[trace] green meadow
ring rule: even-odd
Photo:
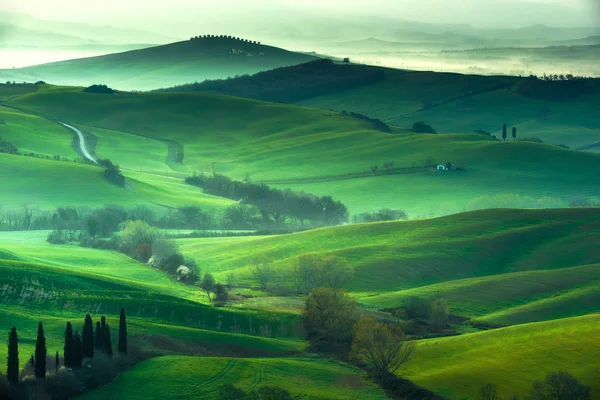
[[[374,385],[363,378],[363,372],[354,367],[328,360],[294,358],[278,359],[263,358],[259,359],[246,358],[242,359],[223,358],[166,356],[152,359],[144,362],[119,377],[114,383],[81,397],[85,399],[117,399],[123,397],[145,399],[217,399],[218,386],[229,383],[247,391],[265,386],[278,386],[290,391],[292,396],[307,399],[323,400],[328,399],[385,399],[383,392]],[[168,377],[169,385],[164,385],[157,375]],[[131,391],[136,386],[140,390]]]
[[[596,396],[600,388],[600,367],[597,361],[600,354],[600,344],[597,339],[597,330],[600,323],[600,313],[585,316],[521,325],[445,338],[438,338],[419,341],[414,358],[408,362],[401,372],[401,376],[451,399],[475,398],[481,386],[487,383],[495,383],[498,388],[498,395],[508,399],[515,394],[522,397],[529,393],[533,381],[543,379],[547,373],[560,370],[571,371],[579,380],[592,387],[592,396]]]

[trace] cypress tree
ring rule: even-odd
[[[35,367],[35,359],[33,355],[31,356],[29,361],[31,366],[34,367]]]
[[[35,354],[35,376],[40,379],[44,379],[46,375],[46,358],[47,354],[46,343],[42,322],[39,322],[38,326],[38,330],[36,343]]]
[[[122,354],[127,354],[127,335],[126,318],[124,308],[121,308],[119,326],[119,333],[118,352]]]
[[[92,319],[89,313],[85,317],[84,325],[82,332],[82,339],[83,357],[88,358],[93,358],[94,354],[94,349],[95,345],[94,340],[94,328]]]
[[[517,135],[517,129],[518,128],[514,127],[512,129],[512,134],[513,140],[515,140]]]
[[[60,365],[59,356],[59,351],[56,351],[55,358],[55,371],[58,371]]]
[[[102,338],[101,327],[100,322],[96,322],[95,337],[95,350],[97,351],[101,351],[102,349]]]
[[[10,384],[14,385],[18,384],[19,378],[19,369],[18,346],[18,337],[17,332],[15,327],[12,327],[9,333],[8,345],[7,368],[7,378]]]
[[[105,343],[105,348],[104,350],[106,354],[110,357],[112,357],[113,353],[112,346],[112,342],[108,323],[106,323],[105,328],[105,330],[103,334]]]
[[[82,366],[83,354],[82,341],[80,336],[77,330],[76,331],[73,340],[73,367],[75,368],[79,368]]]
[[[107,351],[107,341],[108,339],[106,333],[106,320],[105,316],[101,316],[100,331],[100,349],[103,353],[108,354]]]
[[[71,323],[67,321],[65,332],[64,351],[63,356],[64,354],[64,362],[65,366],[70,368],[73,367],[74,361],[74,347],[73,332]]]
[[[507,128],[506,124],[503,124],[502,133],[502,137],[505,142],[507,135]]]

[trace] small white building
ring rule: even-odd
[[[437,170],[440,171],[446,171],[447,169],[448,168],[444,165],[440,164],[441,165],[437,165]]]

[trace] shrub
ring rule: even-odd
[[[243,400],[248,398],[247,394],[242,390],[238,388],[232,384],[227,384],[219,386],[218,391],[218,400]]]
[[[46,241],[51,244],[65,244],[66,242],[62,230],[54,230],[49,233]]]
[[[138,247],[136,251],[138,260],[145,263],[149,260],[152,255],[152,246],[147,243],[143,243],[138,246]]]
[[[103,84],[95,84],[90,86],[83,89],[84,92],[89,93],[91,93],[112,94],[116,92],[115,90]]]
[[[416,133],[425,133],[436,134],[437,132],[434,128],[422,121],[419,122],[415,122],[412,126],[412,131]]]
[[[47,393],[51,398],[62,399],[68,399],[73,398],[82,392],[84,388],[82,383],[77,378],[71,369],[63,366],[57,371],[48,375],[45,380],[44,386]]]
[[[271,386],[261,386],[257,392],[258,396],[255,396],[255,399],[260,400],[293,400],[289,392],[283,388]]]

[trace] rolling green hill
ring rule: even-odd
[[[289,358],[285,359],[253,358],[239,359],[199,357],[184,357],[168,356],[151,359],[140,364],[133,369],[121,375],[114,383],[84,395],[82,399],[119,399],[125,397],[135,399],[217,399],[218,387],[228,383],[233,384],[244,390],[258,389],[262,386],[278,386],[288,390],[294,398],[318,400],[333,399],[347,400],[358,399],[383,399],[387,398],[379,388],[363,379],[363,372],[347,365],[326,360]]]
[[[7,70],[0,70],[0,81],[34,82],[40,80],[55,84],[87,86],[100,83],[122,90],[146,90],[208,79],[222,79],[300,63],[312,60],[316,57],[288,51],[276,47],[246,42],[241,40],[224,38],[202,38],[159,46],[95,57],[71,60]],[[232,50],[240,50],[241,54],[231,54]]]
[[[596,247],[600,214],[599,209],[561,209],[557,210],[486,210],[428,220],[366,224],[322,229],[276,237],[231,238],[225,241],[214,239],[179,239],[183,253],[203,258],[215,276],[223,278],[232,271],[242,283],[255,284],[251,274],[251,266],[254,259],[263,256],[273,259],[277,267],[288,272],[288,279],[293,280],[290,270],[296,256],[307,253],[342,256],[355,268],[355,277],[345,286],[366,305],[381,308],[401,307],[410,296],[430,298],[440,297],[448,300],[452,313],[496,324],[505,325],[566,317],[598,311],[600,268],[599,263],[600,253]]]
[[[496,384],[500,398],[511,398],[515,393],[522,398],[529,394],[533,380],[543,380],[548,373],[561,370],[570,372],[587,385],[591,386],[593,400],[600,392],[600,367],[597,361],[600,356],[600,343],[596,340],[598,327],[600,326],[600,313],[586,316],[509,327],[459,336],[419,341],[414,357],[400,372],[401,376],[450,399],[475,398],[481,386],[490,382]]]
[[[414,134],[396,129],[389,133],[380,131],[372,122],[354,116],[322,110],[198,93],[121,93],[110,95],[83,93],[81,89],[46,86],[36,92],[12,98],[7,104],[29,113],[49,116],[71,124],[98,138],[95,151],[99,157],[108,157],[133,171],[186,176],[195,171],[210,173],[214,171],[241,179],[247,174],[255,181],[320,195],[331,195],[345,203],[352,214],[386,207],[403,209],[412,216],[446,214],[470,209],[469,202],[485,194],[491,196],[512,193],[531,197],[534,202],[545,197],[553,198],[555,206],[566,206],[569,199],[579,196],[598,197],[599,177],[595,172],[600,162],[600,155],[566,150],[559,147],[527,142],[497,142],[486,136],[473,134],[435,135]],[[422,167],[426,160],[464,166],[465,170],[442,173]],[[169,142],[183,149],[183,164],[168,162]],[[375,177],[368,169],[373,165],[382,166],[385,161],[395,161],[394,173],[386,173],[382,167]],[[144,181],[156,179],[144,173],[131,176]]]
[[[516,91],[525,78],[505,76],[487,76],[425,71],[410,71],[359,65],[336,65],[337,74],[329,67],[323,69],[323,74],[331,74],[330,82],[336,82],[341,74],[349,83],[344,91],[333,85],[327,94],[325,83],[310,93],[303,89],[298,94],[296,99],[289,99],[290,93],[298,92],[298,84],[311,77],[310,73],[303,73],[295,66],[259,73],[252,77],[242,77],[229,81],[205,82],[195,86],[193,90],[272,101],[284,101],[317,108],[352,111],[380,119],[389,124],[410,128],[414,122],[425,120],[440,133],[469,133],[475,130],[485,130],[500,137],[502,124],[517,127],[519,137],[538,137],[547,142],[575,147],[595,142],[600,140],[600,121],[593,109],[599,98],[598,93],[561,102],[539,100],[523,96]],[[379,77],[359,86],[350,84],[353,78],[358,79],[368,74]],[[510,91],[505,90],[507,85],[511,87]],[[278,90],[270,89],[273,84]],[[507,58],[510,51],[505,50]],[[183,89],[173,87],[174,91]]]

